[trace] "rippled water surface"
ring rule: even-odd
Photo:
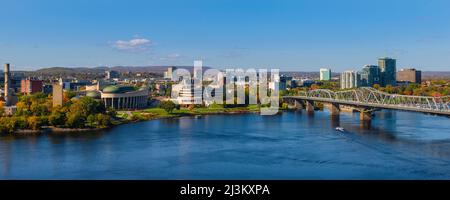
[[[255,114],[241,115],[218,115],[208,116],[198,119],[189,117],[183,118],[158,120],[120,126],[106,132],[60,135],[45,134],[37,136],[15,137],[0,137],[0,179],[199,179],[450,179],[450,118],[407,112],[385,111],[378,112],[371,124],[361,124],[357,114],[343,114],[338,118],[331,118],[327,112],[316,112],[313,116],[303,112],[288,112],[275,116],[260,116]],[[347,131],[342,133],[335,130],[336,125],[344,127]]]

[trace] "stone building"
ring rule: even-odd
[[[133,87],[129,86],[121,86],[111,85],[113,86],[108,86],[103,89],[100,93],[100,97],[103,102],[107,108],[111,107],[117,110],[126,109],[133,109],[146,108],[148,101],[149,93],[148,89],[144,87],[137,90]],[[95,94],[87,94],[87,96],[93,95]]]

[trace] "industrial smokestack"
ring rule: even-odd
[[[7,106],[9,106],[11,102],[10,101],[10,90],[9,92],[10,84],[10,64],[8,63],[6,63],[4,69],[4,82],[5,90],[4,88],[5,96],[5,102]]]
[[[9,73],[10,69],[10,64],[8,63],[6,63],[4,67],[4,71],[5,73]]]

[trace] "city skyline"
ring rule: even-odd
[[[426,71],[444,71],[450,68],[450,40],[447,36],[450,32],[450,15],[445,9],[450,5],[448,1],[435,1],[431,3],[421,0],[402,2],[380,1],[362,2],[354,0],[336,1],[249,1],[243,2],[221,1],[210,2],[206,1],[123,1],[112,3],[108,1],[91,1],[61,2],[50,0],[37,2],[26,0],[2,3],[4,9],[0,16],[0,21],[4,28],[0,33],[0,63],[12,63],[16,70],[34,70],[47,67],[83,67],[114,66],[191,65],[192,60],[203,59],[206,65],[219,68],[235,67],[250,68],[279,68],[283,71],[315,71],[323,67],[329,67],[336,71],[358,69],[367,64],[376,64],[375,59],[381,57],[392,57],[398,60],[398,68],[420,68]]]

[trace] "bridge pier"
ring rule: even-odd
[[[306,103],[306,111],[309,113],[313,113],[314,111],[314,102],[309,100],[307,100]]]
[[[371,129],[371,122],[373,121],[360,121],[360,127],[364,129]]]
[[[333,116],[339,116],[340,112],[339,104],[335,103],[324,103],[324,106],[328,108],[327,109],[331,112],[329,113]]]
[[[360,113],[360,121],[371,121],[372,119],[372,112],[367,110],[361,110]]]
[[[295,109],[299,109],[299,110],[303,109],[304,105],[303,104],[300,100],[294,100],[294,105]]]

